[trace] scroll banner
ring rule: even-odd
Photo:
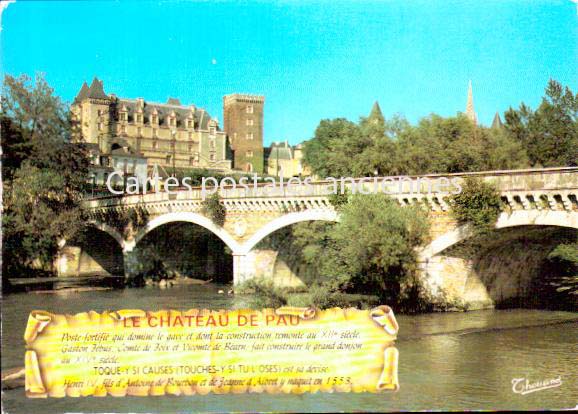
[[[397,373],[398,351],[393,345],[399,328],[393,312],[387,305],[369,310],[331,308],[321,311],[310,308],[283,307],[278,309],[221,311],[201,310],[148,312],[140,310],[124,310],[100,313],[91,311],[74,315],[60,315],[36,310],[30,314],[25,334],[25,388],[27,397],[134,396],[182,395],[258,392],[279,393],[332,392],[378,392],[399,389]]]

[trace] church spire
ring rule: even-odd
[[[477,116],[474,109],[473,97],[472,84],[471,79],[469,82],[468,92],[468,96],[466,108],[466,115],[475,125],[477,122]]]

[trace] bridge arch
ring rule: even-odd
[[[495,225],[496,229],[519,226],[552,226],[573,228],[578,230],[578,212],[557,211],[553,211],[523,210],[525,211],[515,211],[511,213],[501,213]],[[470,225],[462,225],[456,229],[448,232],[438,237],[434,240],[420,252],[420,259],[424,261],[440,253],[446,249],[472,236],[473,231]]]
[[[88,221],[88,225],[98,229],[106,233],[114,239],[120,246],[124,250],[125,245],[125,241],[120,233],[116,229],[111,226],[107,224],[96,221]]]
[[[137,244],[148,233],[156,228],[168,223],[177,222],[187,222],[199,225],[217,236],[234,252],[240,251],[239,243],[224,229],[216,225],[208,218],[200,214],[189,212],[173,212],[161,215],[148,222],[147,225],[138,232],[135,237],[133,246]]]
[[[334,222],[339,221],[339,216],[335,211],[329,210],[304,210],[306,211],[295,212],[286,214],[268,223],[251,236],[245,243],[241,245],[238,254],[248,254],[259,242],[272,233],[284,227],[301,222],[310,221],[330,221]]]

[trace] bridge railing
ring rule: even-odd
[[[346,178],[344,186],[351,193],[355,191],[364,193],[385,192],[381,183],[386,181],[386,189],[400,199],[431,194],[435,195],[436,186],[447,194],[456,189],[455,183],[459,184],[467,177],[478,177],[486,181],[493,182],[501,193],[527,191],[556,191],[575,192],[578,188],[578,167],[551,168],[497,171],[448,174],[432,174],[417,176],[403,176]],[[227,185],[219,189],[220,198],[224,200],[244,199],[325,197],[335,191],[335,180],[317,180],[308,185],[298,184],[295,178],[290,180],[285,179],[282,188],[278,179],[274,190],[271,183],[248,183],[246,187]],[[163,191],[140,194],[87,198],[84,205],[88,208],[129,205],[144,203],[159,203],[180,200],[198,201],[204,199],[202,187],[194,187],[190,190],[184,187],[173,188],[171,193]],[[341,181],[337,180],[337,187],[341,190]],[[213,188],[212,184],[206,186],[209,191]],[[209,195],[208,190],[204,195]]]

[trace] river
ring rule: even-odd
[[[400,333],[396,345],[400,353],[399,373],[400,389],[397,393],[371,394],[334,394],[272,395],[262,394],[189,396],[185,397],[160,397],[27,399],[22,388],[3,392],[3,411],[9,413],[116,412],[159,412],[292,411],[310,412],[351,411],[510,409],[519,410],[575,407],[578,400],[578,362],[577,357],[578,313],[529,310],[500,310],[459,313],[441,313],[413,316],[398,315]],[[227,286],[211,285],[184,285],[162,290],[155,287],[105,291],[50,294],[13,294],[4,296],[2,306],[2,369],[23,366],[24,346],[23,335],[30,310],[40,309],[56,313],[75,313],[91,310],[99,311],[126,308],[150,310],[170,309],[209,308],[213,309],[247,307],[247,300],[241,296],[229,297],[217,292]],[[562,386],[523,395],[512,392],[512,378],[525,378],[533,382],[559,378]]]

